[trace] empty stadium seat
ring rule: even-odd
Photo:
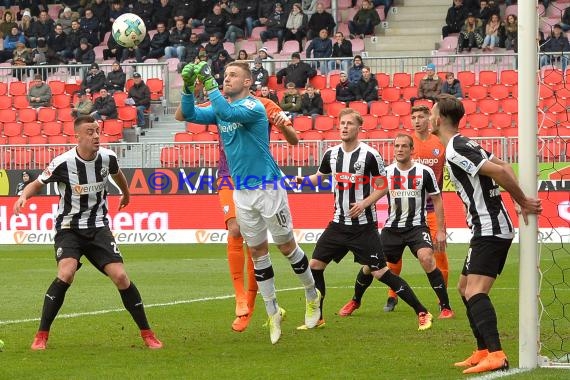
[[[341,110],[346,108],[347,104],[343,102],[341,102],[335,101],[335,102],[324,105],[326,114],[335,118],[337,118]]]
[[[0,95],[0,110],[7,109],[8,109],[12,107],[12,99],[10,96],[4,95]]]
[[[9,88],[9,95],[14,96],[23,95],[27,95],[27,86],[25,82],[18,81],[14,81],[10,83]]]
[[[22,130],[22,134],[29,137],[41,135],[42,129],[42,128],[41,124],[35,121],[32,121],[28,122],[23,122]]]
[[[151,95],[151,100],[160,100],[163,96],[164,94],[163,89],[164,85],[162,79],[154,78],[149,78],[146,82],[146,83],[149,88]]]
[[[504,85],[510,86],[514,85],[518,83],[518,72],[515,70],[502,70],[500,73],[500,83]]]
[[[493,99],[483,99],[478,101],[478,105],[479,109],[480,112],[485,114],[488,115],[498,112],[499,108],[499,102]]]
[[[326,76],[324,75],[316,75],[312,78],[310,78],[309,83],[314,86],[315,89],[323,89],[327,87],[326,82]]]
[[[293,128],[298,132],[302,132],[310,130],[313,128],[313,121],[312,117],[308,116],[298,115],[300,116],[296,116],[293,120]]]
[[[478,83],[481,85],[489,86],[497,83],[497,73],[494,71],[487,70],[483,70],[479,72],[479,78]]]
[[[487,115],[483,114],[475,113],[476,114],[471,114],[467,116],[467,122],[469,123],[470,127],[470,128],[483,129],[488,128],[489,122],[489,118]]]
[[[509,89],[506,85],[502,84],[496,84],[489,87],[489,95],[492,99],[497,100],[501,100],[509,97]]]
[[[406,101],[395,101],[397,102],[391,102],[390,107],[392,114],[399,116],[402,116],[409,115],[411,110],[411,103]]]
[[[314,130],[311,130],[301,133],[301,136],[300,136],[302,140],[314,140],[318,141],[323,140],[324,137],[322,133],[318,131]]]
[[[391,86],[390,85],[390,77],[388,74],[379,72],[381,73],[376,73],[375,76],[377,80],[378,84],[379,87],[383,89],[383,88]]]
[[[409,73],[403,72],[398,72],[393,74],[392,81],[392,86],[395,87],[401,87],[399,88],[407,87],[411,86],[411,76]]]
[[[379,116],[377,117],[383,116],[388,114],[390,109],[390,104],[385,101],[374,101],[370,103],[370,109],[369,113],[372,115]]]
[[[486,87],[482,85],[474,85],[466,89],[466,93],[467,97],[473,100],[478,100],[483,99],[487,97],[487,87]]]
[[[494,128],[500,129],[511,128],[512,124],[512,116],[511,114],[503,113],[495,113],[490,116],[490,119],[491,127]]]
[[[401,88],[399,87],[386,87],[381,89],[381,99],[387,102],[394,102],[400,100],[401,96]]]
[[[469,87],[474,85],[476,80],[475,73],[471,71],[459,71],[457,74],[457,79],[460,81],[463,88]]]
[[[332,116],[322,115],[317,115],[314,120],[314,129],[318,131],[326,131],[333,130],[334,126],[334,119]]]
[[[65,82],[58,80],[52,80],[48,82],[48,86],[50,87],[52,94],[52,96],[62,94],[64,94],[65,90]]]
[[[326,104],[331,103],[336,101],[336,91],[330,88],[325,88],[320,90],[320,94],[324,104]]]
[[[16,117],[17,115],[15,110],[11,109],[4,109],[0,110],[0,122],[3,123],[15,122],[16,121]]]
[[[160,158],[161,166],[164,167],[178,167],[179,165],[179,153],[180,153],[179,149],[178,149],[174,147],[164,147],[161,149]]]
[[[367,114],[362,116],[363,118],[363,122],[362,129],[367,131],[374,130],[377,128],[378,124],[378,117],[374,115]]]
[[[13,106],[14,108],[19,109],[26,108],[30,107],[30,106],[27,95],[18,95],[16,96],[12,96]]]
[[[55,108],[47,107],[42,107],[38,109],[37,120],[42,123],[55,121],[57,118],[57,112]]]
[[[348,103],[348,108],[354,109],[362,115],[364,115],[368,114],[368,106],[367,102],[361,101],[353,101]]]
[[[124,107],[119,107],[117,108],[118,114],[118,119],[122,120],[125,128],[129,128],[135,126],[136,126],[137,120],[137,111],[135,107],[129,106],[122,106]]]
[[[196,167],[200,165],[201,153],[200,149],[192,145],[187,145],[179,148],[180,158],[180,162],[181,166],[188,167]]]
[[[174,141],[184,143],[193,141],[193,136],[191,133],[183,132],[177,132],[174,137]]]

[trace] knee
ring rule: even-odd
[[[280,250],[283,255],[288,255],[292,253],[295,249],[297,245],[296,241],[293,239],[288,242],[283,244],[281,244],[277,245],[278,249]]]
[[[120,289],[125,289],[129,287],[130,283],[130,281],[126,272],[124,271],[120,271],[122,272],[115,273],[111,275],[111,279],[116,286]]]
[[[435,261],[433,254],[433,251],[427,250],[421,250],[418,254],[418,261],[419,259],[421,265],[428,274],[436,268]]]
[[[326,263],[319,260],[313,259],[311,259],[309,263],[309,265],[310,269],[315,270],[323,270],[325,269],[327,265]]]
[[[76,270],[71,268],[63,268],[58,271],[58,273],[57,277],[62,281],[68,284],[72,284]]]

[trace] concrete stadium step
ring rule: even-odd
[[[429,51],[433,50],[435,46],[435,42],[440,39],[440,35],[407,35],[405,36],[383,37],[378,37],[375,43],[368,39],[365,45],[368,53],[370,56],[372,51],[384,52],[393,51],[416,51],[429,49]]]
[[[397,0],[394,2],[395,6],[416,7],[426,6],[426,3],[428,3],[432,6],[444,6],[448,8],[452,6],[452,2],[448,0],[430,0],[429,2],[425,0]]]
[[[441,35],[442,26],[438,24],[431,21],[397,21],[399,22],[388,23],[388,28],[383,28],[379,31],[386,37],[391,37],[403,35],[410,35],[411,31],[415,35]]]

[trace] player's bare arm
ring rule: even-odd
[[[353,203],[349,211],[349,218],[355,218],[364,212],[364,210],[374,204],[380,199],[388,193],[388,187],[386,183],[384,183],[385,179],[383,178],[375,178],[375,185],[376,189],[367,197],[361,201]]]
[[[480,168],[479,173],[491,177],[500,186],[509,192],[516,203],[520,206],[525,224],[528,224],[528,214],[540,214],[542,210],[541,200],[537,198],[527,197],[518,184],[518,182],[510,165],[495,157],[493,157],[490,161],[486,161]]]
[[[113,179],[121,191],[122,194],[118,209],[120,210],[128,205],[130,201],[130,194],[127,182],[123,172],[120,168],[117,173],[111,175]]]
[[[175,119],[178,121],[185,121],[185,118],[183,113],[182,110],[181,106],[179,105],[175,113]]]
[[[436,217],[437,229],[436,236],[436,240],[434,243],[440,252],[446,248],[446,236],[447,238],[445,223],[443,202],[442,197],[440,192],[439,194],[431,195],[431,197],[434,207]]]
[[[282,112],[278,112],[273,118],[273,123],[281,132],[285,138],[287,142],[291,145],[297,145],[299,141],[297,134],[291,123],[290,119]]]
[[[325,174],[318,171],[316,171],[318,172],[307,177],[300,176],[296,176],[295,178],[295,182],[298,184],[301,184],[307,178],[308,178],[312,185],[315,186],[318,184],[318,179],[323,176],[325,176]]]
[[[28,199],[35,195],[41,190],[44,185],[37,179],[24,188],[22,193],[18,199],[14,204],[13,209],[15,215],[19,215],[19,214],[25,205]]]

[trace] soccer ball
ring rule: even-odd
[[[127,13],[119,16],[114,22],[112,26],[112,36],[118,44],[126,48],[131,48],[135,47],[142,42],[146,34],[146,27],[142,19],[138,15],[131,13]]]

